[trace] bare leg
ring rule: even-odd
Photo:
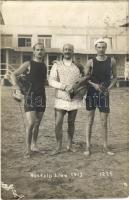
[[[85,156],[89,156],[90,154],[90,147],[91,137],[93,122],[94,122],[95,110],[90,110],[92,111],[88,111],[88,122],[86,130],[86,151],[84,153]]]
[[[72,148],[72,142],[75,128],[75,124],[74,126],[77,113],[77,110],[72,110],[74,111],[69,111],[68,114],[68,141],[67,150],[70,151],[74,151]]]
[[[52,154],[53,155],[57,154],[61,152],[62,145],[62,141],[63,133],[62,128],[64,116],[66,112],[63,110],[59,110],[55,109],[55,132],[57,144],[56,152],[55,150]]]
[[[26,112],[27,125],[26,130],[26,153],[28,156],[29,158],[31,151],[31,146],[32,136],[33,128],[35,123],[36,117],[36,112],[34,111],[30,111],[32,112]]]
[[[36,119],[33,130],[33,138],[32,151],[38,152],[39,151],[36,145],[39,131],[39,126],[43,116],[43,112],[36,112]]]
[[[109,151],[107,142],[108,134],[108,129],[107,125],[108,113],[100,112],[101,123],[102,127],[103,139],[103,151],[109,155],[114,155],[114,153],[110,151]]]

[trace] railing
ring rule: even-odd
[[[0,71],[1,69],[0,78],[4,78],[5,76],[9,75],[17,68],[18,68],[19,65],[15,64],[11,64],[1,63],[1,67]]]

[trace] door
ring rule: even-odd
[[[23,54],[22,60],[24,61],[22,62],[29,61],[32,59],[32,55],[30,54]]]

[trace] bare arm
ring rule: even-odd
[[[12,73],[11,78],[13,86],[17,86],[19,88],[17,84],[17,77],[23,73],[29,68],[30,64],[29,60],[28,62],[24,62],[21,66]]]
[[[93,62],[91,58],[90,61],[89,59],[86,65],[86,67],[85,74],[86,76],[91,74],[92,66],[93,68]]]
[[[117,73],[116,64],[116,60],[113,58],[111,58],[112,70],[112,74],[113,78],[110,85],[109,84],[108,90],[111,90],[116,83],[117,81]]]

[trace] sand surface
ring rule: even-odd
[[[87,114],[84,103],[83,106],[78,112],[76,120],[76,128],[74,138],[74,143],[73,145],[77,151],[76,153],[70,153],[66,152],[67,138],[67,114],[65,117],[63,129],[64,129],[63,136],[63,150],[61,154],[57,156],[50,156],[51,152],[56,148],[56,144],[54,130],[54,111],[53,107],[54,103],[54,89],[48,87],[46,90],[47,96],[47,107],[40,128],[38,140],[38,145],[40,149],[40,153],[34,153],[31,159],[24,159],[25,143],[25,129],[21,112],[20,105],[24,116],[23,103],[19,105],[12,97],[11,87],[2,87],[2,131],[1,136],[2,142],[1,149],[2,158],[1,167],[2,175],[1,180],[8,185],[13,184],[16,190],[19,195],[24,195],[24,199],[68,199],[105,198],[115,198],[121,197],[123,198],[129,196],[129,88],[115,88],[111,93],[111,113],[108,120],[109,136],[108,134],[109,147],[115,152],[115,156],[109,156],[102,153],[102,136],[99,112],[97,109],[93,130],[92,139],[92,155],[87,159],[83,154],[85,147],[85,128],[87,124]],[[11,191],[6,191],[2,188],[2,200],[14,199]]]

